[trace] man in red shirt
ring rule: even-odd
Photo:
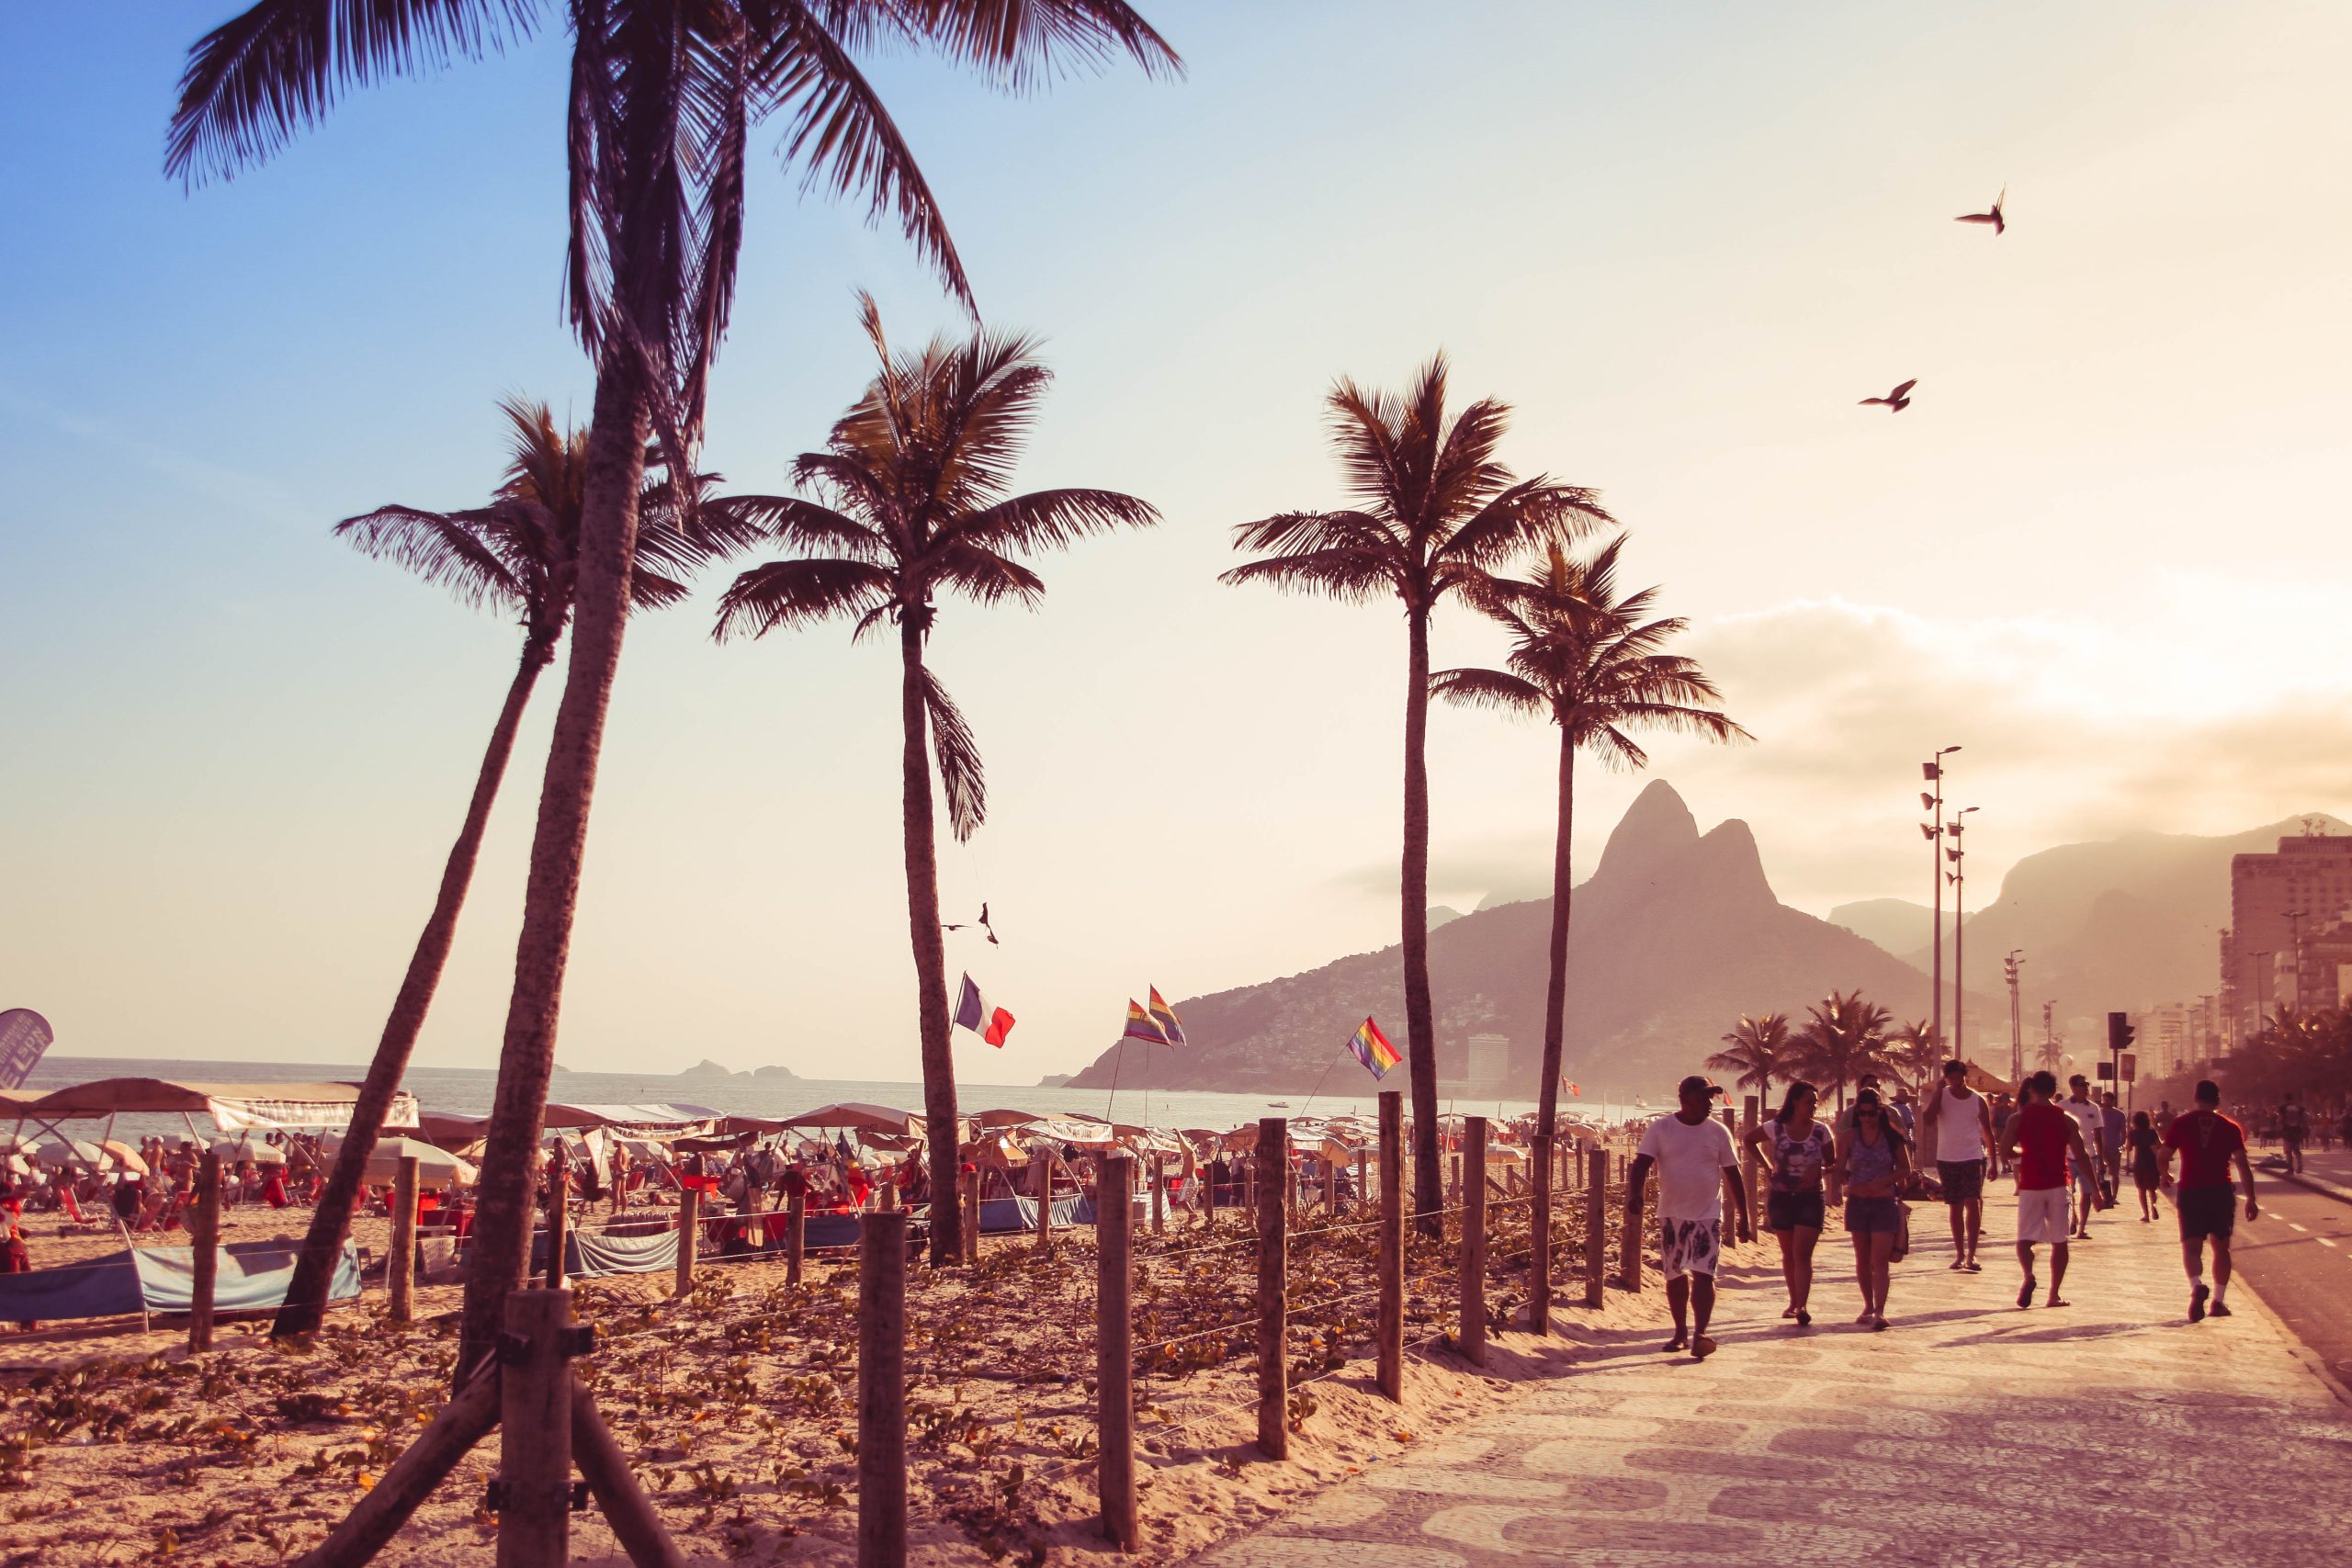
[[[2220,1089],[2212,1080],[2200,1080],[2195,1089],[2196,1110],[2175,1120],[2164,1134],[2164,1185],[2174,1187],[2173,1160],[2177,1155],[2181,1168],[2176,1201],[2186,1270],[2193,1285],[2188,1317],[2193,1324],[2206,1316],[2209,1292],[2214,1317],[2232,1315],[2224,1297],[2232,1276],[2231,1243],[2234,1219],[2234,1197],[2230,1168],[2233,1162],[2245,1183],[2245,1211],[2249,1223],[2259,1216],[2243,1126],[2219,1111]],[[2214,1283],[2210,1292],[2202,1277],[2202,1253],[2208,1238],[2212,1246]]]
[[[2023,1085],[2023,1102],[2003,1128],[2002,1154],[2015,1162],[2018,1207],[2017,1250],[2025,1276],[2017,1302],[2020,1309],[2030,1305],[2036,1288],[2034,1246],[2047,1240],[2052,1246],[2052,1276],[2046,1307],[2069,1305],[2060,1292],[2068,1264],[2071,1224],[2069,1159],[2077,1172],[2096,1170],[2076,1119],[2052,1103],[2057,1086],[2055,1075],[2044,1069],[2028,1077]]]

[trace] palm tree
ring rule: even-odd
[[[1609,768],[1641,769],[1648,757],[1627,731],[1654,728],[1696,734],[1720,742],[1747,738],[1748,733],[1713,706],[1720,694],[1695,661],[1659,650],[1688,626],[1679,617],[1647,620],[1657,589],[1620,593],[1616,571],[1626,536],[1621,534],[1586,560],[1574,560],[1555,542],[1544,563],[1525,579],[1487,579],[1467,585],[1466,597],[1507,630],[1512,643],[1505,669],[1462,668],[1439,671],[1430,682],[1432,694],[1464,705],[1486,706],[1552,722],[1560,734],[1548,981],[1538,1127],[1546,1138],[1554,1133],[1562,1068],[1572,892],[1572,838],[1577,755],[1589,750]]]
[[[862,323],[878,359],[876,378],[834,427],[824,451],[804,453],[794,462],[794,481],[830,502],[753,494],[710,502],[711,511],[762,529],[794,554],[744,571],[722,596],[715,637],[848,618],[857,638],[888,621],[897,626],[901,660],[903,848],[917,995],[932,1192],[954,1193],[959,1167],[959,1128],[937,875],[931,769],[935,759],[953,832],[967,840],[986,816],[982,762],[967,720],[924,660],[941,592],[991,605],[1009,600],[1034,607],[1045,586],[1012,553],[1066,547],[1092,533],[1156,523],[1157,511],[1136,497],[1102,490],[1066,489],[1007,495],[1008,479],[1050,378],[1027,337],[980,333],[959,344],[937,337],[918,353],[892,355],[873,299],[862,297]],[[929,1235],[935,1265],[961,1256],[959,1206],[934,1201]]]
[[[729,314],[741,247],[750,128],[778,113],[787,120],[781,151],[814,187],[868,197],[870,217],[888,211],[968,308],[970,289],[936,202],[854,52],[896,42],[926,43],[1008,86],[1023,87],[1070,59],[1095,63],[1122,50],[1151,72],[1180,65],[1163,40],[1121,0],[264,0],[201,38],[190,53],[167,143],[166,171],[185,178],[228,175],[277,152],[350,87],[495,52],[557,12],[573,39],[564,132],[569,168],[567,288],[571,316],[595,371],[570,660],[544,776],[471,1249],[458,1376],[466,1376],[495,1342],[506,1292],[521,1280],[528,1260],[533,1176],[604,720],[620,654],[647,441],[658,433],[671,471],[693,476],[709,376]]]
[[[1928,1020],[1904,1022],[1887,1033],[1887,1059],[1917,1092],[1925,1092],[1934,1080],[1945,1057]]]
[[[1759,1018],[1743,1014],[1733,1031],[1721,1037],[1729,1049],[1710,1055],[1705,1063],[1710,1069],[1736,1074],[1737,1088],[1755,1089],[1760,1098],[1769,1098],[1771,1084],[1783,1075],[1792,1046],[1787,1015],[1775,1011]]]
[[[2066,1058],[2064,1042],[2054,1037],[2047,1037],[2037,1049],[2037,1060],[2041,1067],[2054,1071],[2062,1066]]]
[[[1510,409],[1489,398],[1446,417],[1447,364],[1442,353],[1422,367],[1403,397],[1363,389],[1343,378],[1327,397],[1330,433],[1352,505],[1335,510],[1280,513],[1237,527],[1236,547],[1262,556],[1223,575],[1226,583],[1262,582],[1358,604],[1392,596],[1402,604],[1408,638],[1405,693],[1403,841],[1400,881],[1401,938],[1419,1225],[1434,1235],[1442,1208],[1433,1019],[1427,961],[1429,812],[1425,739],[1430,684],[1429,631],[1431,614],[1445,594],[1484,581],[1489,572],[1526,548],[1567,543],[1607,516],[1592,492],[1544,478],[1517,479],[1496,457]]]
[[[446,513],[391,504],[336,524],[334,533],[371,557],[394,561],[473,606],[488,604],[514,616],[524,632],[521,656],[483,758],[461,829],[445,865],[436,899],[403,976],[271,1333],[281,1338],[314,1332],[322,1318],[327,1284],[348,1232],[354,1201],[446,964],[490,814],[510,759],[520,720],[570,617],[578,568],[587,433],[560,430],[547,405],[510,397],[500,405],[509,426],[509,463],[490,505]],[[686,596],[684,585],[664,572],[688,570],[738,538],[726,528],[681,530],[665,484],[655,484],[641,503],[646,521],[638,533],[630,596],[636,609],[665,606]]]
[[[1826,1000],[1810,1005],[1808,1022],[1796,1037],[1797,1067],[1820,1086],[1836,1089],[1840,1111],[1845,1107],[1847,1088],[1866,1073],[1883,1070],[1888,1066],[1883,1055],[1884,1031],[1891,1016],[1884,1009],[1865,1001],[1859,991],[1842,995],[1833,990]]]

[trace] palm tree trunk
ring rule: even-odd
[[[345,1241],[362,1178],[404,1073],[445,965],[492,807],[509,762],[521,718],[553,649],[549,640],[527,640],[485,752],[460,833],[446,863],[435,906],[417,942],[352,1112],[351,1122],[319,1200],[286,1297],[272,1325],[272,1337],[284,1338],[314,1333],[322,1323],[334,1267]]]
[[[502,1326],[504,1295],[522,1282],[529,1259],[536,1186],[535,1164],[554,1054],[560,998],[603,728],[622,646],[650,421],[645,390],[625,352],[615,348],[600,367],[584,479],[574,615],[565,686],[555,720],[530,861],[514,978],[479,1186],[479,1208],[469,1248],[462,1335],[456,1375],[460,1381],[487,1355]]]
[[[901,619],[902,685],[902,801],[904,852],[910,935],[919,992],[918,1010],[930,1178],[930,1259],[936,1268],[961,1258],[962,1204],[956,1201],[960,1163],[959,1122],[944,974],[945,958],[937,886],[935,831],[922,646],[924,632],[917,614],[910,609]]]
[[[1566,727],[1563,725],[1559,772],[1552,918],[1542,1081],[1539,1096],[1539,1134],[1549,1140],[1555,1129],[1564,1052],[1565,1008],[1571,922],[1575,741]]]
[[[1404,824],[1400,890],[1408,1065],[1413,1118],[1414,1202],[1419,1228],[1432,1237],[1442,1235],[1442,1197],[1433,1015],[1428,968],[1428,844],[1430,819],[1425,748],[1430,672],[1427,608],[1408,604],[1408,685],[1405,709]]]

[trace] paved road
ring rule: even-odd
[[[2259,1175],[2256,1187],[2265,1217],[2251,1226],[2241,1222],[2233,1247],[2235,1267],[2300,1340],[2320,1359],[2339,1382],[2352,1388],[2352,1203]]]
[[[2134,1568],[2153,1561],[2312,1565],[2341,1552],[2342,1499],[2352,1485],[2352,1414],[2303,1362],[2277,1320],[2245,1298],[2232,1318],[2188,1325],[2175,1227],[2116,1210],[2094,1222],[2094,1241],[2075,1247],[2064,1309],[2018,1309],[2007,1182],[1990,1215],[1983,1274],[1954,1275],[1932,1211],[1916,1210],[1923,1249],[1897,1269],[1891,1331],[1873,1334],[1850,1325],[1859,1303],[1842,1235],[1825,1236],[1814,1328],[1784,1326],[1776,1285],[1727,1291],[1718,1354],[1702,1363],[1658,1355],[1654,1334],[1600,1351],[1579,1371],[1453,1434],[1376,1468],[1261,1532],[1208,1553],[1202,1568],[1444,1568],[1506,1562],[1588,1563],[1620,1568],[1857,1563],[1993,1568],[2022,1563]]]

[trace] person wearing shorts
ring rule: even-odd
[[[1675,1335],[1664,1348],[1670,1353],[1688,1348],[1694,1359],[1704,1359],[1717,1348],[1706,1332],[1714,1303],[1714,1273],[1720,1254],[1724,1194],[1726,1184],[1736,1199],[1743,1240],[1749,1203],[1730,1131],[1713,1118],[1711,1102],[1724,1090],[1705,1077],[1693,1074],[1678,1085],[1679,1111],[1651,1122],[1637,1150],[1627,1181],[1626,1218],[1629,1230],[1637,1235],[1648,1174],[1654,1167],[1659,1174],[1658,1213],[1663,1238],[1662,1258]]]
[[[1750,1146],[1769,1167],[1767,1210],[1769,1224],[1778,1242],[1789,1300],[1783,1314],[1803,1327],[1810,1325],[1809,1300],[1815,1249],[1825,1223],[1824,1179],[1838,1145],[1828,1126],[1816,1119],[1818,1097],[1814,1085],[1801,1081],[1790,1085],[1776,1116],[1749,1134]]]
[[[2301,1173],[2303,1169],[2303,1148],[2309,1134],[2309,1117],[2297,1093],[2289,1091],[2278,1111],[2283,1156],[2289,1174]]]
[[[2046,1307],[2069,1305],[2061,1293],[2073,1227],[2068,1168],[2070,1158],[2078,1168],[2088,1168],[2091,1161],[2078,1122],[2052,1102],[2057,1086],[2054,1074],[2043,1069],[2030,1076],[2024,1083],[2024,1100],[2007,1120],[2001,1152],[2014,1162],[2017,1173],[2018,1226],[2016,1247],[2024,1277],[2017,1305],[2030,1307],[2036,1289],[2035,1247],[2045,1241],[2052,1246],[2052,1276]]]
[[[2233,1164],[2245,1182],[2245,1213],[2249,1223],[2259,1216],[2243,1125],[2219,1111],[2220,1089],[2211,1079],[2197,1083],[2195,1110],[2176,1119],[2163,1135],[2165,1185],[2173,1186],[2172,1166],[2177,1157],[2181,1165],[2176,1201],[2185,1268],[2193,1287],[2188,1314],[2192,1324],[2206,1317],[2209,1294],[2212,1316],[2231,1316],[2225,1294],[2232,1277],[2231,1246],[2235,1214],[2235,1193],[2230,1177]],[[2209,1241],[2212,1249],[2214,1283],[2210,1292],[2202,1277],[2203,1252]]]
[[[1920,1122],[1922,1149],[1932,1150],[1948,1209],[1954,1248],[1952,1270],[1980,1271],[1977,1257],[1983,1213],[1983,1192],[1988,1152],[1996,1146],[1993,1113],[1985,1097],[1968,1089],[1966,1064],[1957,1059],[1946,1063],[1942,1070],[1943,1083],[1928,1102]]]
[[[1835,1188],[1844,1194],[1846,1225],[1854,1244],[1858,1280],[1863,1295],[1863,1310],[1857,1322],[1881,1331],[1888,1326],[1885,1311],[1893,1251],[1903,1219],[1898,1194],[1910,1171],[1907,1142],[1874,1091],[1865,1089],[1857,1097],[1849,1134],[1842,1143],[1834,1178]]]
[[[2152,1223],[2158,1211],[2158,1194],[2163,1179],[2162,1163],[2159,1154],[2160,1142],[2149,1112],[2143,1111],[2134,1113],[2126,1138],[2132,1159],[2132,1177],[2141,1202],[2143,1223]]]
[[[2098,1151],[2104,1134],[2103,1113],[2090,1095],[2086,1077],[2077,1073],[2069,1078],[2070,1097],[2058,1104],[2060,1109],[2076,1120],[2086,1148],[2093,1152],[2089,1159],[2074,1161],[2070,1169],[2076,1207],[2073,1232],[2075,1239],[2089,1241],[2088,1218],[2095,1208],[2101,1205]]]

